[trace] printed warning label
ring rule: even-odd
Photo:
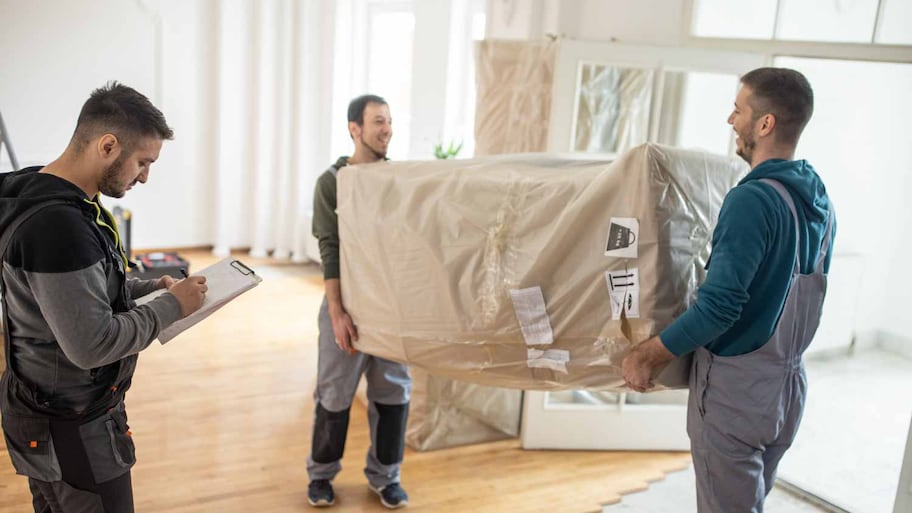
[[[611,217],[610,222],[609,229],[605,246],[605,256],[624,258],[637,258],[638,252],[639,224],[637,218],[629,218]]]
[[[612,319],[620,320],[622,311],[629,318],[639,318],[639,276],[637,267],[631,269],[615,270],[605,272],[605,278],[608,286],[611,303],[612,313]]]

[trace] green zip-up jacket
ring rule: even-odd
[[[336,210],[337,204],[337,174],[339,169],[348,165],[348,156],[342,156],[333,164],[318,178],[315,188],[312,227],[312,234],[318,239],[321,258],[321,263],[325,280],[340,278],[340,267],[338,221]]]

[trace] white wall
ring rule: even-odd
[[[912,273],[908,273],[906,261],[912,252],[912,211],[904,198],[912,183],[912,169],[906,164],[912,160],[912,135],[899,124],[908,117],[908,103],[900,91],[908,91],[908,73],[899,72],[895,84],[878,84],[876,97],[842,94],[837,98],[829,97],[827,83],[819,86],[818,115],[809,125],[798,158],[807,158],[818,168],[838,209],[840,228],[835,252],[862,253],[865,267],[846,271],[862,273],[856,328],[860,338],[867,342],[888,337],[912,340],[912,326],[908,322],[908,309],[912,302]],[[488,38],[539,40],[546,33],[584,40],[678,47],[697,46],[689,37],[685,11],[691,3],[685,0],[503,0],[490,4],[488,10]],[[716,48],[771,54],[776,53],[760,45],[751,51],[750,44],[720,41]],[[825,49],[829,57],[858,58],[858,48]],[[902,108],[905,114],[887,122],[896,129],[883,127],[883,113]],[[892,136],[888,140],[871,135],[875,132],[864,130],[874,122]],[[884,49],[909,61],[912,49]],[[865,84],[866,76],[847,76],[843,82]],[[822,137],[822,130],[843,132]],[[912,32],[912,20],[906,20],[907,25]],[[700,48],[712,43],[699,42]],[[855,149],[844,154],[843,148]]]
[[[614,40],[631,43],[641,43],[661,45],[678,45],[684,36],[684,10],[687,3],[683,0],[584,0],[580,9],[578,38],[582,39],[601,40]]]
[[[205,18],[204,3],[167,0],[149,3],[117,0],[71,1],[34,0],[30,1],[0,0],[0,107],[21,165],[43,165],[59,156],[69,141],[80,108],[92,90],[115,78],[147,95],[165,114],[175,133],[175,141],[166,142],[158,162],[153,164],[149,182],[121,200],[106,200],[107,206],[122,205],[135,211],[134,246],[192,246],[206,243],[211,203],[206,192],[207,176],[198,158],[202,134],[198,129],[201,108],[198,72],[194,69],[201,48],[198,39],[199,25]]]
[[[0,0],[0,105],[20,161],[25,164],[46,162],[57,157],[69,141],[80,108],[91,90],[109,80],[116,79],[152,95],[155,83],[154,63],[155,49],[151,28],[152,18],[135,2],[120,2],[116,0],[101,0],[97,2],[97,23],[77,24],[72,21],[82,17],[84,7],[74,2]]]
[[[175,140],[166,142],[148,183],[119,200],[106,200],[107,206],[122,205],[134,211],[133,248],[180,247],[212,245],[224,253],[230,248],[251,246],[258,255],[273,249],[278,256],[300,257],[308,229],[303,212],[310,208],[314,179],[330,162],[328,130],[333,102],[334,0],[259,0],[68,0],[0,1],[0,106],[21,165],[44,164],[57,157],[67,144],[80,108],[92,90],[115,78],[147,95],[163,112],[175,131]],[[11,166],[0,159],[3,171]]]
[[[546,34],[560,35],[584,40],[669,45],[679,44],[685,34],[683,16],[686,0],[501,0],[489,2],[488,13],[487,37],[494,39],[537,39]]]
[[[528,39],[537,38],[544,33],[542,23],[545,4],[544,0],[494,0],[488,3],[487,12],[487,18],[486,37],[493,39]]]

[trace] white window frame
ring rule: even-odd
[[[697,0],[684,0],[683,32],[684,36],[683,46],[693,48],[717,49],[722,48],[733,51],[761,53],[768,54],[771,62],[777,56],[865,61],[907,63],[912,63],[912,45],[896,45],[876,43],[876,37],[883,22],[882,16],[885,0],[879,0],[878,8],[870,43],[853,43],[797,41],[778,39],[748,39],[707,37],[694,35],[695,9]],[[777,11],[773,37],[779,32],[780,5],[783,0],[777,0]]]
[[[655,71],[649,128],[647,141],[656,141],[661,112],[665,71],[699,71],[729,74],[736,76],[753,66],[769,64],[773,59],[761,52],[723,51],[717,47],[697,48],[677,48],[567,40],[561,42],[555,67],[548,139],[548,151],[561,153],[574,152],[575,127],[577,120],[577,94],[579,87],[581,63],[636,69],[651,69]],[[585,153],[592,157],[615,159],[615,154]],[[566,105],[573,105],[573,110],[568,112]],[[731,94],[738,92],[735,86]],[[601,56],[595,60],[594,55]]]

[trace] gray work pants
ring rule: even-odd
[[[343,352],[336,344],[325,298],[318,317],[319,329],[319,353],[317,387],[314,396],[316,409],[314,422],[312,450],[308,460],[308,473],[311,480],[323,479],[332,480],[341,469],[341,460],[347,435],[349,411],[362,374],[367,381],[368,415],[372,441],[366,459],[365,475],[372,486],[380,488],[400,480],[400,465],[403,457],[411,379],[406,365],[359,352],[352,355]]]

